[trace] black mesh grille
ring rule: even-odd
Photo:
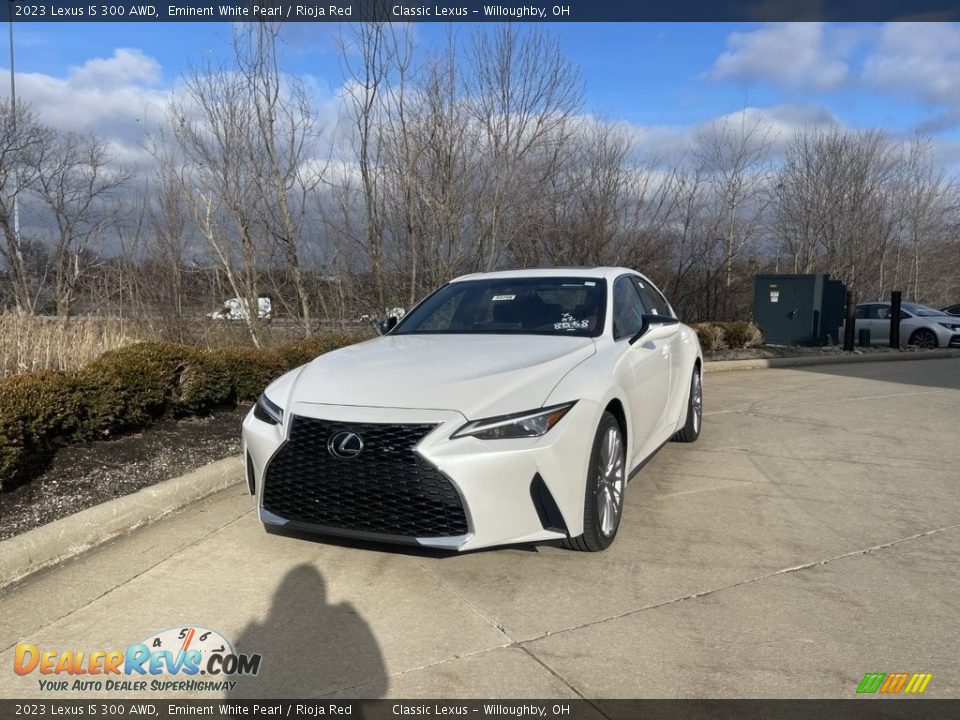
[[[436,425],[345,424],[294,415],[289,439],[271,459],[265,472],[263,501],[265,509],[288,520],[333,528],[410,537],[440,537],[467,534],[466,517],[459,495],[450,482],[431,464],[414,451],[415,447]],[[328,450],[328,439],[344,431],[355,433],[363,440],[363,449],[356,457],[345,459],[334,457]]]

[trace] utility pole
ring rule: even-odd
[[[17,137],[17,116],[15,74],[14,33],[13,18],[14,0],[10,0],[9,5],[10,16],[9,21],[10,88],[11,98],[11,126],[15,142]],[[20,239],[19,205],[18,199],[19,193],[19,168],[15,160],[14,167],[13,221],[15,251],[20,267],[23,267],[22,254]],[[28,307],[20,308],[21,312],[28,312]],[[17,305],[21,303],[18,298]]]

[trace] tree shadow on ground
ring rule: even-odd
[[[357,695],[370,699],[384,697],[388,686],[387,671],[377,640],[367,623],[350,603],[328,604],[326,584],[320,572],[310,564],[300,564],[290,569],[274,593],[268,616],[262,622],[252,621],[235,640],[236,652],[245,654],[260,653],[262,657],[260,672],[255,676],[238,677],[237,687],[227,695],[228,699],[315,698],[341,689],[356,688]]]

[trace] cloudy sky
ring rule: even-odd
[[[881,127],[902,135],[920,131],[933,136],[945,165],[960,166],[960,25],[952,24],[631,24],[556,24],[550,26],[568,55],[582,69],[586,91],[585,111],[630,123],[653,150],[681,148],[692,131],[715,118],[744,111],[765,120],[784,133],[801,126],[836,124],[857,128]],[[18,24],[15,29],[18,96],[31,102],[44,119],[57,128],[98,132],[110,138],[119,154],[132,163],[143,157],[138,145],[143,126],[154,120],[185,69],[206,59],[226,59],[231,28],[223,23]],[[305,77],[313,88],[319,105],[333,111],[342,77],[338,38],[345,29],[335,24],[300,24],[287,28],[284,65],[287,71]],[[424,47],[443,45],[447,28],[438,24],[420,24],[414,30]],[[454,28],[466,41],[472,28],[465,23]],[[10,72],[6,62],[1,64],[4,78]]]

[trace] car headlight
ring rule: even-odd
[[[485,440],[494,439],[506,439],[540,437],[544,435],[558,423],[577,402],[572,402],[524,412],[472,421],[458,429],[450,438],[470,436]]]
[[[282,408],[268,398],[265,394],[261,394],[258,399],[254,408],[254,415],[257,419],[269,424],[276,425],[282,424],[283,416],[283,412]]]
[[[952,331],[960,330],[960,324],[956,323],[944,322],[940,322],[939,324],[944,327]]]

